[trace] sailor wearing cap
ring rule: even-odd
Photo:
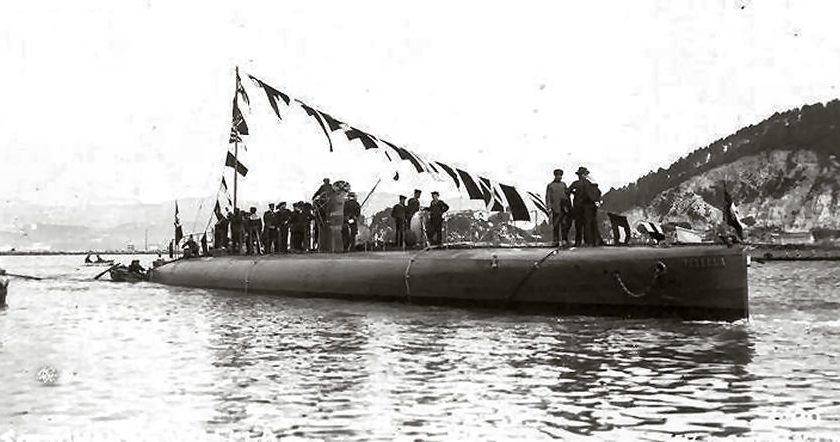
[[[432,200],[428,208],[424,209],[429,211],[429,223],[427,227],[427,234],[430,245],[440,245],[442,241],[443,214],[450,208],[445,202],[439,199],[439,192],[433,191],[431,194]]]
[[[596,184],[592,182],[589,176],[590,172],[586,167],[579,167],[576,172],[578,179],[569,186],[569,195],[573,197],[573,211],[575,230],[575,246],[581,246],[581,237],[587,246],[594,246],[600,242],[596,219],[597,211],[597,203],[600,202],[601,193]]]
[[[407,208],[405,204],[406,200],[406,196],[402,195],[399,195],[399,202],[392,207],[391,212],[391,216],[395,222],[395,243],[397,247],[404,247],[405,243],[405,237]]]
[[[358,225],[361,209],[354,192],[349,192],[347,196],[349,198],[345,201],[343,210],[344,218],[344,222],[342,228],[342,235],[344,250],[346,251],[350,251],[354,248],[356,236],[358,232]]]
[[[554,179],[547,185],[545,197],[545,202],[546,206],[550,212],[552,229],[552,237],[553,245],[558,246],[562,243],[568,244],[568,235],[571,225],[572,216],[571,213],[571,205],[568,196],[568,190],[566,184],[562,181],[563,174],[563,170],[559,169],[555,169],[553,173]]]
[[[418,189],[414,189],[414,197],[408,199],[406,206],[407,208],[406,215],[406,219],[410,222],[414,214],[420,210],[420,204],[419,200],[422,192]]]

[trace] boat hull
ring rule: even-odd
[[[666,248],[640,247],[627,248],[609,247],[562,250],[543,248],[521,248],[452,249],[334,254],[319,253],[272,256],[236,256],[183,259],[166,264],[151,271],[150,280],[157,283],[180,286],[309,297],[335,297],[359,300],[397,301],[419,304],[495,307],[552,313],[604,315],[628,317],[672,317],[692,319],[733,320],[749,317],[746,255],[741,248],[718,246]]]
[[[133,272],[131,272],[124,268],[113,268],[108,271],[113,282],[129,282],[131,283],[145,281],[146,279],[144,276]]]

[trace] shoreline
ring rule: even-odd
[[[5,251],[0,252],[0,256],[42,256],[65,255],[99,255],[104,257],[104,255],[157,255],[159,252],[155,251],[74,251]],[[163,256],[165,252],[160,252]]]
[[[749,256],[755,261],[759,262],[764,261],[836,261],[840,260],[840,245],[830,244],[802,244],[790,245],[768,244],[755,244],[748,251]]]

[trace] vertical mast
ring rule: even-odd
[[[233,206],[234,212],[236,212],[237,206],[237,186],[238,170],[234,169],[234,173],[233,194]],[[235,142],[235,150],[234,155],[236,162],[235,164],[238,164],[238,142]]]
[[[234,212],[236,212],[237,204],[237,186],[238,170],[237,168],[239,163],[238,160],[238,146],[239,142],[237,140],[235,143],[234,159],[235,157],[234,174],[233,201],[233,206]],[[237,82],[235,89],[235,93],[234,106],[238,105],[237,104],[239,91],[236,89],[239,86]],[[238,66],[236,66],[236,81],[238,82],[239,76]]]

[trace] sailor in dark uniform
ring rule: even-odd
[[[293,204],[293,210],[290,217],[291,229],[291,246],[294,251],[300,252],[304,250],[303,241],[304,243],[305,231],[307,221],[302,209],[303,202],[301,201]]]
[[[597,205],[601,197],[601,193],[596,184],[592,183],[589,178],[589,172],[587,168],[580,166],[576,173],[579,178],[570,185],[568,191],[569,195],[573,196],[572,209],[574,218],[575,232],[575,247],[580,246],[582,236],[585,245],[590,246],[595,246],[599,241],[600,236],[598,232],[596,217],[597,213]]]
[[[242,212],[238,208],[233,211],[230,221],[231,245],[231,253],[237,255],[241,253],[241,249],[244,231]]]
[[[408,200],[406,207],[407,207],[406,214],[406,219],[409,224],[414,214],[420,210],[420,202],[421,190],[415,188],[414,192],[414,196]]]
[[[310,250],[312,246],[312,229],[313,221],[315,217],[313,213],[313,205],[307,202],[303,202],[301,206],[301,210],[303,214],[306,224],[304,230],[304,237],[303,242],[304,246],[304,250]]]
[[[199,256],[199,247],[193,238],[193,235],[189,235],[188,239],[181,248],[185,248],[184,258],[196,257]]]
[[[278,251],[278,241],[275,206],[274,203],[269,203],[268,210],[264,212],[263,219],[263,241],[266,254],[277,253]]]
[[[278,245],[280,253],[284,253],[288,252],[289,236],[289,230],[292,212],[286,207],[286,202],[279,202],[277,208],[276,218],[278,237]]]
[[[201,248],[201,253],[203,256],[207,256],[208,252],[208,245],[206,231],[202,236],[200,240]]]
[[[328,214],[327,212],[329,200],[334,191],[329,178],[324,178],[322,184],[317,190],[313,196],[312,200],[314,212],[314,227],[313,240],[316,245],[319,240],[319,232],[321,228],[326,228],[327,218]]]
[[[429,223],[427,227],[427,233],[430,245],[440,245],[442,241],[443,214],[450,208],[446,203],[439,199],[439,193],[435,191],[431,193],[432,197],[432,200],[428,208],[423,209],[429,211]]]
[[[260,238],[262,231],[262,218],[257,213],[257,208],[252,206],[246,220],[248,232],[248,240],[246,244],[247,254],[253,254],[257,255],[261,254],[261,243]]]
[[[229,211],[227,216],[222,216],[216,223],[214,227],[214,248],[219,249],[228,248],[228,231],[231,215]]]
[[[343,246],[345,251],[350,251],[354,248],[356,236],[358,232],[358,224],[360,216],[360,206],[356,199],[355,193],[351,192],[347,194],[349,200],[345,201],[343,210],[344,220],[342,231]]]
[[[392,207],[391,212],[391,216],[395,222],[395,243],[397,247],[404,247],[405,243],[405,237],[407,208],[405,204],[406,198],[404,195],[399,195],[399,202]]]

